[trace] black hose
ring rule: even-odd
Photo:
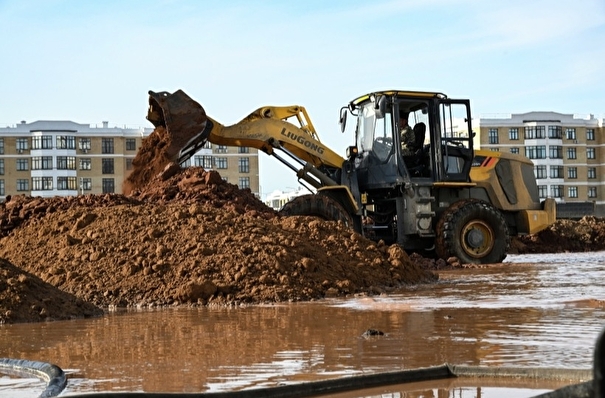
[[[0,373],[11,374],[22,376],[34,376],[43,380],[47,383],[45,390],[38,396],[41,398],[55,397],[61,393],[67,384],[67,379],[65,374],[62,369],[52,364],[41,362],[26,360],[21,360],[5,358],[0,358]]]
[[[274,387],[211,393],[153,393],[131,392],[106,392],[69,395],[73,398],[131,398],[135,396],[150,398],[296,398],[317,396],[398,384],[462,377],[475,377],[506,378],[544,380],[589,380],[593,375],[593,370],[542,368],[497,367],[486,367],[444,364],[440,366],[374,374],[354,376]],[[47,381],[47,387],[40,397],[55,397],[65,388],[66,378],[62,370],[56,366],[45,363],[24,360],[0,359],[0,371],[36,376]],[[571,385],[533,398],[594,398],[592,380],[578,384]]]
[[[599,336],[595,347],[594,360],[594,366],[593,364],[594,372],[593,386],[594,388],[594,398],[605,398],[605,327],[601,332]]]
[[[70,395],[70,398],[130,398],[137,396],[148,398],[242,398],[246,397],[257,398],[297,398],[318,396],[372,388],[382,386],[460,377],[489,377],[552,380],[587,380],[591,378],[592,370],[579,370],[540,368],[495,368],[444,364],[440,366],[399,371],[347,377],[342,378],[266,388],[210,393],[159,393],[107,392],[77,395]],[[581,398],[589,398],[585,395],[565,395],[566,397]]]
[[[567,386],[566,386],[553,391],[536,396],[530,398],[592,398],[596,397],[594,393],[592,380],[581,383]]]

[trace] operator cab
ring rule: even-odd
[[[470,119],[470,104],[468,100],[451,100],[439,93],[396,91],[383,91],[363,96],[349,103],[349,110],[357,117],[356,140],[357,156],[355,160],[355,167],[363,185],[362,189],[370,189],[394,187],[410,181],[429,182],[443,181],[468,182],[473,153],[473,146]],[[413,135],[413,139],[402,133],[402,129]],[[404,127],[406,116],[408,127]]]

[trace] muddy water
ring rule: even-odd
[[[54,363],[65,370],[70,383],[64,394],[105,391],[184,392],[212,392],[274,386],[323,379],[440,365],[444,363],[490,366],[522,366],[591,369],[595,341],[605,322],[605,252],[583,254],[510,256],[505,264],[488,268],[441,272],[437,285],[409,287],[389,296],[353,298],[246,308],[218,309],[179,309],[111,313],[100,319],[0,326],[0,357],[36,360]],[[484,386],[482,391],[450,382],[434,388],[423,384],[411,397],[429,396],[428,391],[441,397],[502,396],[531,396],[558,386],[546,384],[535,386]],[[37,396],[43,384],[35,380],[0,377],[0,396],[23,397]],[[403,387],[394,387],[361,394],[372,397],[390,391],[402,391]],[[368,329],[384,331],[384,336],[365,338],[361,334]]]

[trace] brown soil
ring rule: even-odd
[[[37,277],[18,268],[4,259],[0,259],[0,323],[9,322],[13,323],[20,322],[29,322],[49,320],[62,320],[83,317],[99,316],[104,313],[101,309],[80,299],[73,295],[62,291]]]
[[[249,191],[223,181],[218,173],[196,168],[175,171],[172,164],[164,172],[155,177],[145,189],[136,190],[129,196],[114,194],[71,197],[35,198],[21,196],[10,198],[0,207],[0,255],[23,273],[28,273],[57,288],[34,294],[20,294],[26,290],[14,289],[9,297],[0,296],[0,322],[38,321],[42,310],[51,319],[59,319],[68,315],[54,312],[47,303],[61,302],[66,295],[105,309],[111,307],[187,305],[230,305],[318,299],[328,296],[342,296],[354,294],[378,294],[398,286],[436,281],[436,275],[411,262],[405,252],[398,247],[375,243],[339,224],[310,217],[279,217]],[[18,301],[39,306],[39,313],[29,316],[13,305]],[[79,316],[95,315],[90,311],[80,311]]]
[[[578,221],[566,220],[559,220],[551,226],[537,234],[524,236],[514,239],[509,252],[513,254],[544,253],[581,252],[598,251],[605,250],[605,219],[592,216],[586,216]]]
[[[172,162],[177,149],[188,137],[172,137],[160,126],[144,142],[134,162],[136,168],[125,183],[125,193],[46,198],[18,196],[7,199],[0,209],[0,323],[25,322],[95,316],[112,307],[195,305],[234,305],[306,300],[357,294],[378,294],[403,285],[434,282],[438,276],[429,270],[463,266],[456,259],[433,261],[413,254],[412,259],[398,246],[372,242],[342,225],[309,217],[280,217],[250,192],[223,181],[218,173],[197,168],[181,169]],[[539,234],[514,240],[513,253],[601,250],[605,248],[605,221],[586,217],[579,222],[561,221]]]

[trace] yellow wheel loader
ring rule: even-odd
[[[294,198],[279,211],[285,215],[310,215],[345,223],[368,238],[388,244],[399,243],[406,251],[443,258],[456,257],[463,263],[498,263],[505,259],[512,235],[537,233],[554,222],[556,209],[554,199],[540,199],[534,173],[533,163],[526,157],[500,152],[474,150],[470,103],[467,99],[450,99],[442,93],[394,90],[369,93],[353,100],[340,110],[340,126],[344,133],[349,118],[354,118],[354,135],[344,157],[323,145],[303,106],[261,107],[234,125],[225,126],[207,116],[202,106],[179,89],[176,93],[150,91],[148,119],[157,127],[163,127],[173,139],[169,158],[179,164],[187,160],[207,142],[220,145],[254,147],[269,155],[274,156],[295,173],[301,183],[309,188],[310,194]],[[400,135],[403,113],[415,135],[415,144],[412,153]]]

